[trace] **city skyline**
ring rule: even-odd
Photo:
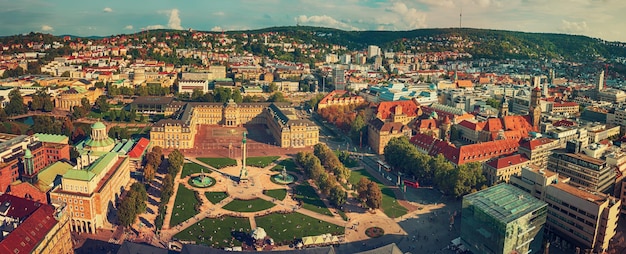
[[[138,32],[149,29],[191,29],[203,31],[223,31],[255,29],[276,26],[292,26],[296,25],[328,27],[346,30],[379,30],[398,31],[425,28],[440,28],[459,27],[459,16],[462,12],[462,27],[533,32],[579,34],[611,41],[626,41],[626,34],[620,27],[624,20],[618,13],[626,7],[626,2],[613,0],[557,0],[553,1],[529,0],[416,0],[409,1],[397,0],[350,0],[337,3],[329,0],[313,1],[262,0],[258,1],[247,0],[219,1],[191,1],[179,2],[162,0],[152,1],[148,5],[140,1],[125,1],[115,0],[106,2],[76,1],[63,0],[52,2],[38,0],[10,1],[4,0],[0,12],[0,36],[32,32],[42,32],[56,35],[103,36]]]

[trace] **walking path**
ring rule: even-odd
[[[277,184],[271,181],[271,177],[279,172],[270,170],[277,164],[273,163],[264,168],[248,167],[249,177],[248,183],[239,184],[237,180],[241,166],[241,161],[237,160],[237,166],[217,169],[195,158],[185,158],[189,161],[209,169],[211,176],[217,181],[214,186],[207,188],[199,188],[192,186],[188,183],[189,178],[198,175],[194,174],[181,179],[182,170],[178,173],[174,182],[174,193],[168,203],[163,226],[158,239],[163,244],[167,243],[178,233],[187,229],[205,218],[217,218],[225,216],[248,218],[252,230],[257,227],[255,217],[261,216],[273,213],[288,213],[295,212],[323,221],[340,226],[345,228],[345,241],[349,242],[360,241],[370,239],[365,233],[366,229],[373,226],[382,227],[387,234],[407,235],[397,222],[402,220],[388,218],[382,211],[377,210],[372,213],[366,212],[362,209],[351,209],[351,212],[347,212],[348,221],[344,220],[340,215],[325,202],[332,212],[332,216],[318,213],[301,207],[299,202],[293,199],[293,191],[290,186]],[[181,184],[186,188],[200,193],[199,197],[202,204],[199,209],[200,212],[187,220],[177,225],[170,225],[178,188]],[[223,207],[236,199],[249,200],[258,198],[271,202],[275,205],[265,210],[254,212],[239,212],[227,210]],[[272,197],[265,195],[263,190],[286,189],[288,194],[283,200],[278,200]],[[207,192],[226,192],[228,197],[215,204],[211,203],[205,194]],[[154,221],[158,207],[155,206],[154,215],[141,217],[148,221]],[[429,212],[429,210],[421,210],[413,209],[410,215]],[[299,181],[304,181],[305,177],[298,176]],[[282,246],[277,249],[288,248],[288,246]],[[283,157],[278,160],[287,159]]]

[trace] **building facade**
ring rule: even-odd
[[[528,165],[530,162],[524,155],[518,154],[512,155],[490,160],[483,164],[483,171],[488,181],[489,185],[493,185],[497,183],[506,182],[508,183],[511,176],[515,175],[519,175],[523,167]]]
[[[405,125],[400,122],[385,122],[378,118],[376,118],[368,123],[368,143],[375,153],[380,154],[384,154],[384,149],[391,138],[405,136],[409,139],[413,131],[409,127]]]
[[[548,203],[547,228],[549,232],[548,238],[551,242],[558,238],[561,246],[569,246],[571,250],[578,248],[582,254],[591,251],[595,253],[603,253],[608,250],[609,242],[614,235],[617,227],[620,211],[621,201],[616,198],[600,193],[590,191],[570,184],[570,178],[564,177],[552,171],[529,167],[522,169],[521,175],[512,178],[511,183],[515,186]]]
[[[464,196],[462,201],[461,224],[461,241],[472,253],[500,253],[504,254],[517,253],[540,253],[543,236],[543,230],[547,215],[547,204],[525,192],[509,184],[501,184]]]
[[[319,141],[319,128],[311,121],[299,118],[295,111],[288,104],[276,103],[235,103],[231,100],[227,103],[185,103],[171,119],[163,119],[153,125],[150,134],[151,145],[166,148],[188,149],[194,147],[194,141],[198,125],[220,125],[224,127],[237,127],[247,124],[263,124],[267,126],[277,144],[281,147],[302,147],[316,145]]]
[[[520,144],[518,149],[521,154],[525,155],[525,157],[529,159],[531,164],[535,165],[541,168],[545,168],[547,166],[548,158],[552,151],[560,147],[558,140],[556,140],[545,138],[537,138],[539,139],[523,140]]]
[[[123,190],[130,180],[130,173],[129,158],[118,154],[109,152],[102,156],[86,169],[72,169],[63,174],[61,185],[54,188],[50,193],[50,200],[54,203],[64,203],[68,205],[67,210],[70,215],[71,232],[82,232],[95,234],[97,228],[107,228],[111,227],[107,220],[107,216],[109,209],[115,206]]]
[[[597,159],[578,152],[563,150],[556,151],[549,157],[547,169],[571,178],[569,183],[578,187],[584,187],[591,191],[600,192],[607,192],[615,185],[616,173],[613,167],[608,166],[605,160]]]

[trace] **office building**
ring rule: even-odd
[[[513,154],[515,155],[506,156],[490,160],[483,164],[483,173],[484,173],[489,185],[493,185],[497,183],[507,182],[508,183],[511,176],[520,174],[522,168],[530,163],[526,156],[519,154]]]
[[[601,159],[597,159],[580,152],[580,148],[577,142],[568,142],[568,149],[562,150],[556,150],[549,156],[547,169],[571,178],[570,184],[579,187],[584,187],[591,191],[598,192],[606,192],[611,191],[615,183],[616,173],[613,167],[607,165],[606,161]]]
[[[543,230],[547,215],[547,204],[525,192],[511,185],[503,183],[468,195],[463,196],[461,218],[461,241],[472,253],[500,253],[504,254],[517,253],[540,253],[543,237]]]
[[[604,253],[608,248],[610,239],[615,235],[622,202],[616,198],[581,187],[577,187],[571,184],[570,178],[549,170],[545,170],[534,167],[524,167],[520,176],[511,177],[511,184],[548,203],[548,214],[546,226],[548,230],[548,238],[551,242],[555,242],[567,249],[574,251],[578,248],[581,253]]]

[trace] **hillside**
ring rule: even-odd
[[[551,59],[581,61],[596,60],[601,58],[612,59],[618,57],[626,57],[626,43],[616,42],[609,42],[585,36],[561,34],[533,33],[510,31],[463,28],[437,29],[420,29],[408,31],[346,31],[329,28],[298,26],[289,26],[285,27],[273,27],[254,30],[224,32],[228,35],[235,37],[245,34],[260,36],[261,34],[274,33],[287,38],[287,42],[308,43],[314,46],[335,45],[345,46],[350,50],[364,50],[369,45],[378,45],[385,51],[418,53],[423,52],[454,51],[470,53],[476,58],[502,59],[506,58],[529,59]],[[165,34],[178,34],[182,36],[185,43],[177,43],[175,47],[194,47],[199,44],[191,42],[189,31],[175,30],[155,30],[147,32],[152,36],[163,38]],[[5,44],[22,40],[27,41],[37,41],[42,40],[47,43],[51,40],[50,36],[34,33],[29,34],[4,37],[0,38],[0,43]],[[251,42],[248,48],[252,47],[256,44],[262,44],[262,40]],[[214,35],[221,34],[218,32],[205,32]],[[145,36],[143,33],[129,36]]]

